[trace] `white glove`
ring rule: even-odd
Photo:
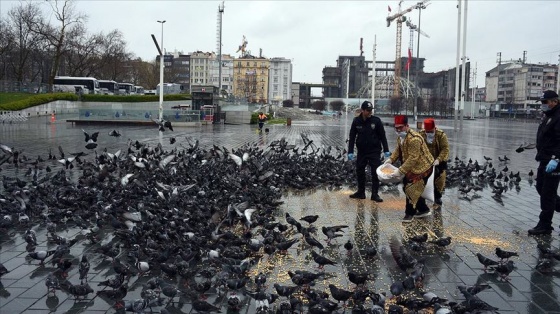
[[[386,158],[383,164],[392,164],[391,161],[391,159],[390,158]]]
[[[438,166],[440,164],[439,159],[435,159],[433,163],[434,166]]]

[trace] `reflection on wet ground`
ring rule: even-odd
[[[476,192],[480,197],[468,201],[456,187],[446,190],[441,208],[435,208],[431,217],[414,220],[412,224],[404,225],[400,221],[404,213],[404,196],[399,187],[383,186],[381,196],[385,201],[379,204],[369,200],[349,200],[353,187],[330,188],[285,192],[276,214],[278,221],[285,222],[285,212],[297,218],[318,213],[319,219],[313,224],[320,229],[315,237],[326,247],[319,253],[337,263],[325,267],[326,276],[316,281],[313,288],[329,292],[329,283],[350,290],[354,288],[347,275],[349,271],[370,273],[367,288],[391,296],[390,287],[394,282],[406,280],[407,274],[397,266],[391,242],[405,243],[410,238],[428,233],[429,241],[449,236],[452,240],[450,246],[440,247],[432,243],[406,247],[408,251],[425,265],[423,287],[412,290],[409,295],[422,297],[422,291],[430,291],[450,301],[460,302],[466,299],[457,289],[458,285],[488,284],[493,288],[477,294],[479,298],[503,312],[520,313],[559,313],[560,272],[557,260],[544,270],[537,270],[536,266],[542,256],[537,247],[538,243],[557,251],[559,246],[557,230],[549,237],[528,237],[526,231],[536,225],[539,211],[539,199],[528,174],[531,169],[535,172],[534,149],[516,155],[515,150],[521,143],[534,141],[537,124],[532,122],[477,120],[465,121],[463,132],[453,132],[452,121],[443,121],[438,124],[449,136],[451,147],[450,158],[469,159],[484,164],[484,156],[491,157],[493,165],[498,171],[507,166],[513,173],[520,171],[519,189],[512,188],[504,193],[501,204],[492,199],[491,188]],[[121,138],[108,137],[108,133],[116,127],[105,126],[85,126],[86,131],[100,131],[99,146],[113,152],[124,147],[129,138],[153,145],[160,143],[166,150],[186,143],[186,138],[200,141],[200,146],[207,147],[214,145],[237,149],[249,143],[265,150],[272,141],[285,138],[289,144],[304,145],[300,133],[305,133],[318,146],[344,146],[348,127],[343,121],[313,121],[298,124],[295,120],[292,126],[269,125],[270,133],[258,134],[254,126],[212,125],[160,134],[153,128],[126,126],[117,128],[122,134]],[[56,296],[48,295],[44,280],[54,269],[49,262],[43,268],[26,260],[25,228],[17,228],[10,233],[1,235],[0,261],[10,272],[1,277],[0,313],[80,313],[115,313],[112,302],[92,293],[84,300],[77,301],[65,291],[57,291]],[[67,152],[85,151],[81,127],[66,124],[60,116],[55,124],[50,124],[48,118],[33,118],[26,124],[0,125],[0,143],[19,148],[28,156],[47,155],[51,147],[55,151],[60,144]],[[292,285],[287,270],[319,271],[311,255],[308,244],[301,240],[289,249],[288,254],[263,255],[248,273],[252,279],[261,272],[267,275],[268,292],[274,292],[273,283]],[[100,290],[98,283],[115,275],[110,263],[94,250],[100,246],[84,240],[71,247],[68,257],[73,261],[68,280],[73,283],[79,283],[78,265],[80,256],[87,255],[90,259],[89,283],[95,291]],[[496,247],[519,253],[520,257],[512,257],[516,267],[509,275],[510,280],[502,280],[496,272],[484,270],[475,253],[498,260],[494,252]],[[154,275],[132,278],[126,300],[138,299],[146,282]],[[321,226],[348,225],[341,236],[327,245]],[[227,295],[223,290],[211,288],[207,293],[209,302],[227,310]],[[172,313],[190,312],[192,306],[190,298],[180,297],[167,310]],[[47,232],[44,227],[35,227],[40,249],[52,249],[57,246],[46,243]],[[242,313],[255,313],[256,301],[241,294]],[[72,238],[81,231],[71,226],[57,231],[60,236]],[[25,170],[2,167],[2,175],[24,177]],[[110,242],[114,236],[106,231],[100,234],[102,244]],[[390,146],[394,148],[395,136],[391,128],[386,128]],[[166,278],[167,282],[180,285],[183,280]],[[367,251],[373,247],[378,251],[376,256],[368,256]],[[344,246],[349,240],[354,247],[348,251]],[[247,285],[250,291],[256,287],[252,280]],[[510,159],[507,163],[498,161],[505,155]],[[271,308],[286,300],[283,296]],[[166,307],[154,306],[154,313]],[[176,138],[177,144],[169,143],[172,137]]]

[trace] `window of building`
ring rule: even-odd
[[[256,67],[257,67],[257,62],[254,62],[253,66]]]
[[[274,92],[278,91],[278,86],[279,85],[275,84],[273,86],[273,91],[276,91]]]
[[[278,69],[274,69],[274,75],[278,75]]]
[[[276,83],[278,83],[278,77],[274,77],[274,78],[273,82]]]
[[[248,60],[247,62],[247,67],[251,66],[250,65],[250,62]]]

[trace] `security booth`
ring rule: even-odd
[[[201,121],[207,121],[207,123],[216,123],[220,122],[221,114],[221,109],[218,103],[219,99],[219,94],[218,87],[214,86],[191,86],[192,96],[192,110],[201,110]]]

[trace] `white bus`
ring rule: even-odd
[[[73,92],[87,94],[100,94],[100,88],[97,79],[90,77],[76,77],[60,76],[54,77],[53,88],[54,91],[63,92]]]
[[[163,94],[166,95],[175,94],[179,94],[182,92],[183,88],[182,88],[181,84],[173,83],[164,83],[163,88]],[[156,95],[159,95],[160,93],[160,84],[158,84],[156,88]]]
[[[119,94],[122,95],[134,95],[135,93],[134,85],[130,83],[118,83],[119,89]]]
[[[135,92],[138,95],[144,95],[145,93],[145,91],[143,87],[141,86],[134,86]]]
[[[119,86],[117,82],[112,80],[98,80],[100,89],[101,89],[101,94],[112,95],[118,95],[119,93]]]

